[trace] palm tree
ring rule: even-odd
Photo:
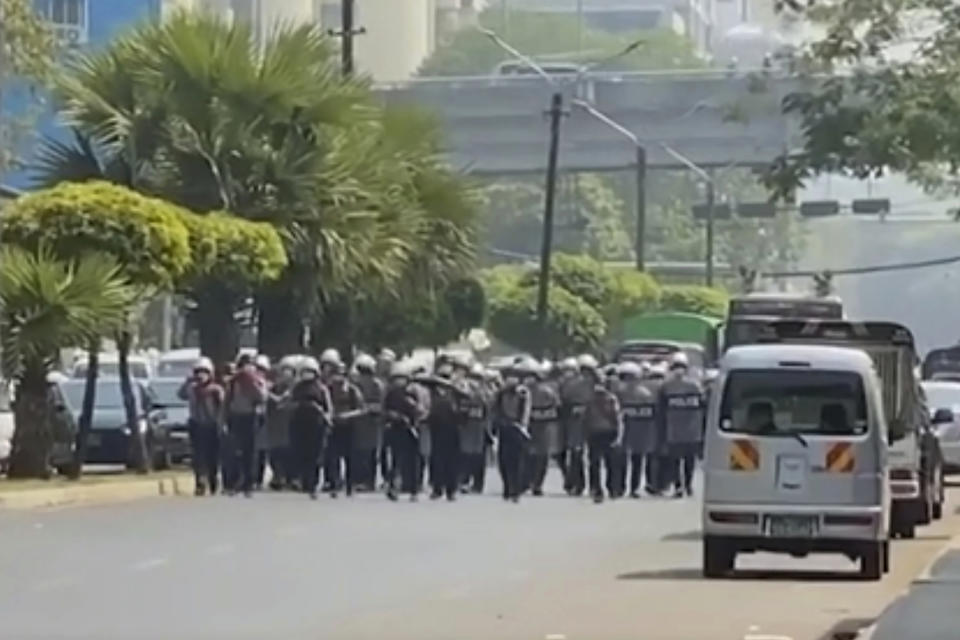
[[[15,429],[9,475],[23,477],[47,477],[49,473],[49,456],[57,434],[58,422],[50,402],[47,376],[58,364],[60,349],[85,345],[123,323],[131,301],[131,291],[117,264],[105,256],[93,254],[73,262],[60,261],[44,248],[34,253],[7,246],[0,253],[0,340],[3,375],[16,382],[16,397],[14,405]]]

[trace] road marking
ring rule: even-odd
[[[794,640],[791,636],[771,634],[748,634],[744,636],[743,640]]]
[[[566,640],[567,636],[565,634],[555,633],[551,633],[545,635],[545,640]]]
[[[156,569],[169,564],[169,559],[161,557],[149,559],[136,563],[130,567],[137,571],[146,571]]]

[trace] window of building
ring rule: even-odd
[[[88,38],[88,0],[46,0],[46,16],[59,40],[68,46],[72,46],[86,43]]]

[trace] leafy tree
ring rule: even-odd
[[[13,203],[0,221],[0,239],[31,250],[48,247],[61,259],[76,259],[91,252],[112,256],[136,291],[135,302],[142,304],[160,290],[170,290],[189,267],[191,257],[188,232],[182,221],[183,211],[178,207],[107,182],[63,183],[55,187],[26,195]],[[120,384],[124,399],[128,428],[139,437],[135,403],[126,360],[133,340],[128,323],[116,335],[119,358]],[[78,475],[86,448],[85,436],[88,430],[94,399],[97,365],[94,354],[99,348],[101,334],[91,338],[88,348],[89,357],[87,381],[75,470]],[[141,441],[137,451],[140,455],[137,462],[144,470],[148,464],[145,443]]]
[[[553,256],[551,262],[551,283],[568,291],[596,309],[603,310],[611,303],[615,285],[615,279],[602,264],[587,256],[560,253]],[[521,280],[523,286],[536,287],[539,279],[539,271],[531,268]]]
[[[960,110],[954,87],[960,74],[960,17],[953,2],[937,0],[916,0],[911,2],[842,0],[815,6],[794,2],[786,3],[784,11],[798,12],[818,26],[822,36],[810,43],[803,55],[808,67],[829,72],[844,69],[847,74],[810,81],[808,88],[787,97],[783,105],[785,112],[799,117],[803,139],[802,149],[779,158],[771,166],[766,180],[778,196],[788,197],[814,175],[829,173],[861,178],[878,177],[889,171],[901,172],[928,189],[958,190]]]
[[[605,317],[608,323],[608,341],[619,339],[622,335],[622,327],[624,321],[635,316],[652,311],[660,307],[661,301],[662,289],[655,279],[647,273],[639,272],[633,269],[617,269],[610,270],[613,283],[610,302],[606,308]]]
[[[495,337],[521,350],[535,352],[544,344],[549,354],[555,357],[599,348],[605,336],[607,327],[601,314],[577,296],[558,286],[552,286],[549,291],[549,306],[547,320],[546,335],[541,335],[536,313],[537,303],[537,288],[520,285],[506,291],[501,295],[491,299],[488,328]]]
[[[124,323],[133,295],[120,265],[105,255],[91,253],[72,261],[61,260],[48,248],[42,247],[33,252],[14,247],[5,247],[0,253],[0,262],[4,267],[0,272],[0,335],[4,376],[17,381],[17,391],[14,411],[16,428],[13,440],[10,475],[20,477],[48,477],[50,453],[55,439],[62,436],[63,423],[58,421],[49,397],[47,375],[58,363],[60,349],[88,344],[107,331],[120,327]]]
[[[56,49],[52,34],[34,8],[31,0],[0,0],[0,109],[8,91],[28,99],[32,97],[23,85],[13,87],[14,82],[22,83],[24,79],[33,82],[43,82],[53,64]],[[31,109],[14,117],[5,112],[0,119],[0,176],[16,161],[15,152],[20,146],[23,136],[29,130],[33,114]]]

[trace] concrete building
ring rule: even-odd
[[[689,37],[698,52],[706,56],[711,51],[715,27],[715,3],[720,0],[494,0],[487,6],[496,7],[498,2],[503,10],[560,13],[567,13],[581,16],[584,25],[616,33],[633,32],[640,30],[667,29]]]

